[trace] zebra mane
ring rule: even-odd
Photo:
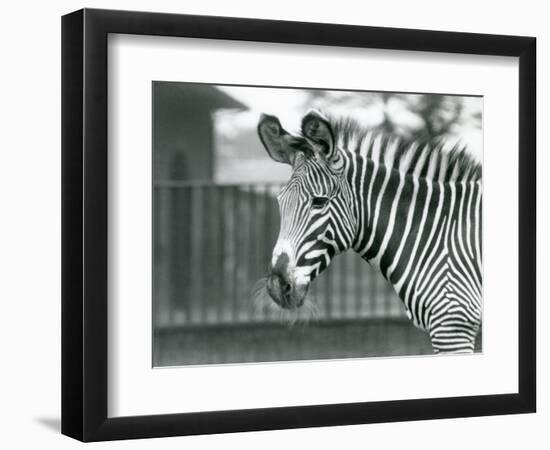
[[[352,152],[358,152],[365,153],[368,158],[378,163],[382,163],[402,172],[436,181],[477,181],[482,179],[482,166],[467,151],[465,145],[457,143],[448,151],[449,144],[444,138],[438,138],[427,141],[413,140],[407,140],[396,135],[370,129],[362,126],[353,118],[338,118],[328,117],[338,146]]]

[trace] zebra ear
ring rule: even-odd
[[[302,133],[312,145],[316,154],[330,163],[334,161],[337,156],[337,152],[335,146],[335,141],[331,125],[328,120],[323,114],[316,110],[310,110],[304,117],[302,120]]]
[[[262,114],[258,125],[258,134],[263,145],[272,159],[278,162],[289,164],[293,164],[294,155],[294,151],[289,144],[291,136],[287,131],[283,129],[279,120],[277,117],[265,114]]]

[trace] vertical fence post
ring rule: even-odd
[[[240,209],[240,205],[239,190],[238,186],[233,186],[231,190],[232,204],[232,213],[233,231],[232,235],[233,251],[232,278],[232,285],[231,312],[232,322],[238,322],[238,305],[237,300],[239,296],[239,292],[238,267],[240,263],[240,253],[239,228],[238,217]]]
[[[346,305],[348,297],[347,286],[347,278],[348,262],[347,257],[349,256],[345,253],[338,258],[341,265],[340,272],[340,284],[337,295],[338,301],[339,316],[344,318],[347,314]]]
[[[218,227],[216,231],[218,235],[218,242],[217,247],[218,251],[217,258],[217,271],[219,280],[216,292],[217,305],[215,318],[219,323],[223,322],[223,304],[227,301],[226,294],[227,290],[226,279],[226,265],[227,251],[226,240],[225,213],[225,194],[226,190],[223,186],[215,189],[217,193],[217,205],[216,209],[217,223]]]
[[[376,317],[376,313],[377,313],[376,309],[377,305],[376,306],[378,294],[378,277],[374,275],[372,270],[370,270],[368,279],[369,281],[369,294],[368,298],[369,306],[369,317]]]
[[[211,262],[212,250],[212,232],[211,199],[209,186],[205,185],[198,185],[197,188],[201,193],[202,206],[201,211],[201,223],[202,221],[201,233],[203,236],[201,254],[200,276],[201,294],[196,300],[196,304],[198,311],[199,323],[204,324],[208,322],[208,315],[211,299],[212,286],[215,281],[214,280]]]
[[[253,315],[251,310],[249,301],[250,297],[250,288],[254,278],[254,245],[255,243],[253,230],[255,193],[251,185],[246,185],[245,192],[244,213],[242,217],[244,218],[243,231],[243,244],[245,257],[243,286],[247,286],[243,290],[242,296],[240,301],[241,307],[241,320],[249,322]]]
[[[170,273],[169,280],[170,288],[169,290],[171,310],[171,324],[180,323],[182,319],[187,319],[185,309],[190,299],[186,291],[188,263],[186,256],[189,250],[188,243],[188,235],[191,229],[187,220],[187,212],[189,205],[186,191],[169,186],[164,186],[163,188],[167,194],[169,207],[168,217],[169,225],[168,241],[166,247],[166,257]]]
[[[166,189],[162,189],[157,187],[153,187],[153,290],[154,314],[153,321],[155,328],[163,325],[167,325],[171,317],[170,312],[171,308],[170,301],[170,278],[169,267],[166,255],[169,245],[168,239],[169,235],[169,204],[166,200],[168,194]]]
[[[272,249],[275,244],[277,236],[276,206],[276,202],[274,200],[274,192],[276,187],[272,184],[266,186],[265,197],[264,197],[266,205],[266,233],[264,245],[264,258],[263,267],[265,271],[270,263]],[[264,317],[273,320],[275,316],[273,309],[268,309],[265,313]]]
[[[364,263],[366,267],[366,264],[358,255],[354,258],[355,266],[355,272],[354,270],[355,278],[355,315],[357,318],[361,317],[362,313],[361,309],[364,299],[362,299],[363,285],[362,281],[366,274],[368,274],[364,267],[362,272],[361,267]]]
[[[326,283],[326,288],[325,292],[326,298],[326,303],[327,311],[326,309],[327,318],[332,319],[334,315],[334,309],[333,286],[333,277],[332,270],[328,269],[325,277]]]
[[[193,323],[199,322],[202,315],[200,311],[201,306],[200,302],[203,294],[203,259],[202,255],[203,243],[203,229],[204,225],[203,208],[203,193],[199,186],[193,185],[191,189],[192,195],[192,209],[191,218],[193,230],[191,234],[191,248],[190,271],[192,275],[190,282],[192,287],[191,291],[192,295],[190,303],[192,314],[191,314]]]

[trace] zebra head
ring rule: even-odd
[[[266,286],[270,297],[284,309],[296,309],[303,305],[308,288],[313,279],[327,267],[334,256],[350,247],[354,236],[351,189],[346,177],[346,159],[344,153],[336,147],[336,142],[331,125],[327,118],[318,111],[310,111],[303,117],[300,134],[291,134],[283,129],[278,118],[262,114],[258,126],[258,134],[270,157],[278,162],[292,165],[292,176],[277,196],[281,221],[279,236],[272,255]]]

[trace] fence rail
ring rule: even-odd
[[[251,291],[257,280],[265,276],[279,228],[279,217],[276,194],[282,186],[275,184],[218,185],[212,183],[182,182],[161,182],[154,186],[153,199],[153,279],[154,323],[157,328],[191,325],[256,323],[280,320],[280,312],[274,308],[255,304],[251,298]],[[387,282],[353,252],[346,252],[336,258],[329,268],[312,283],[309,294],[314,300],[317,320],[326,321],[378,318],[405,318],[403,306]]]

